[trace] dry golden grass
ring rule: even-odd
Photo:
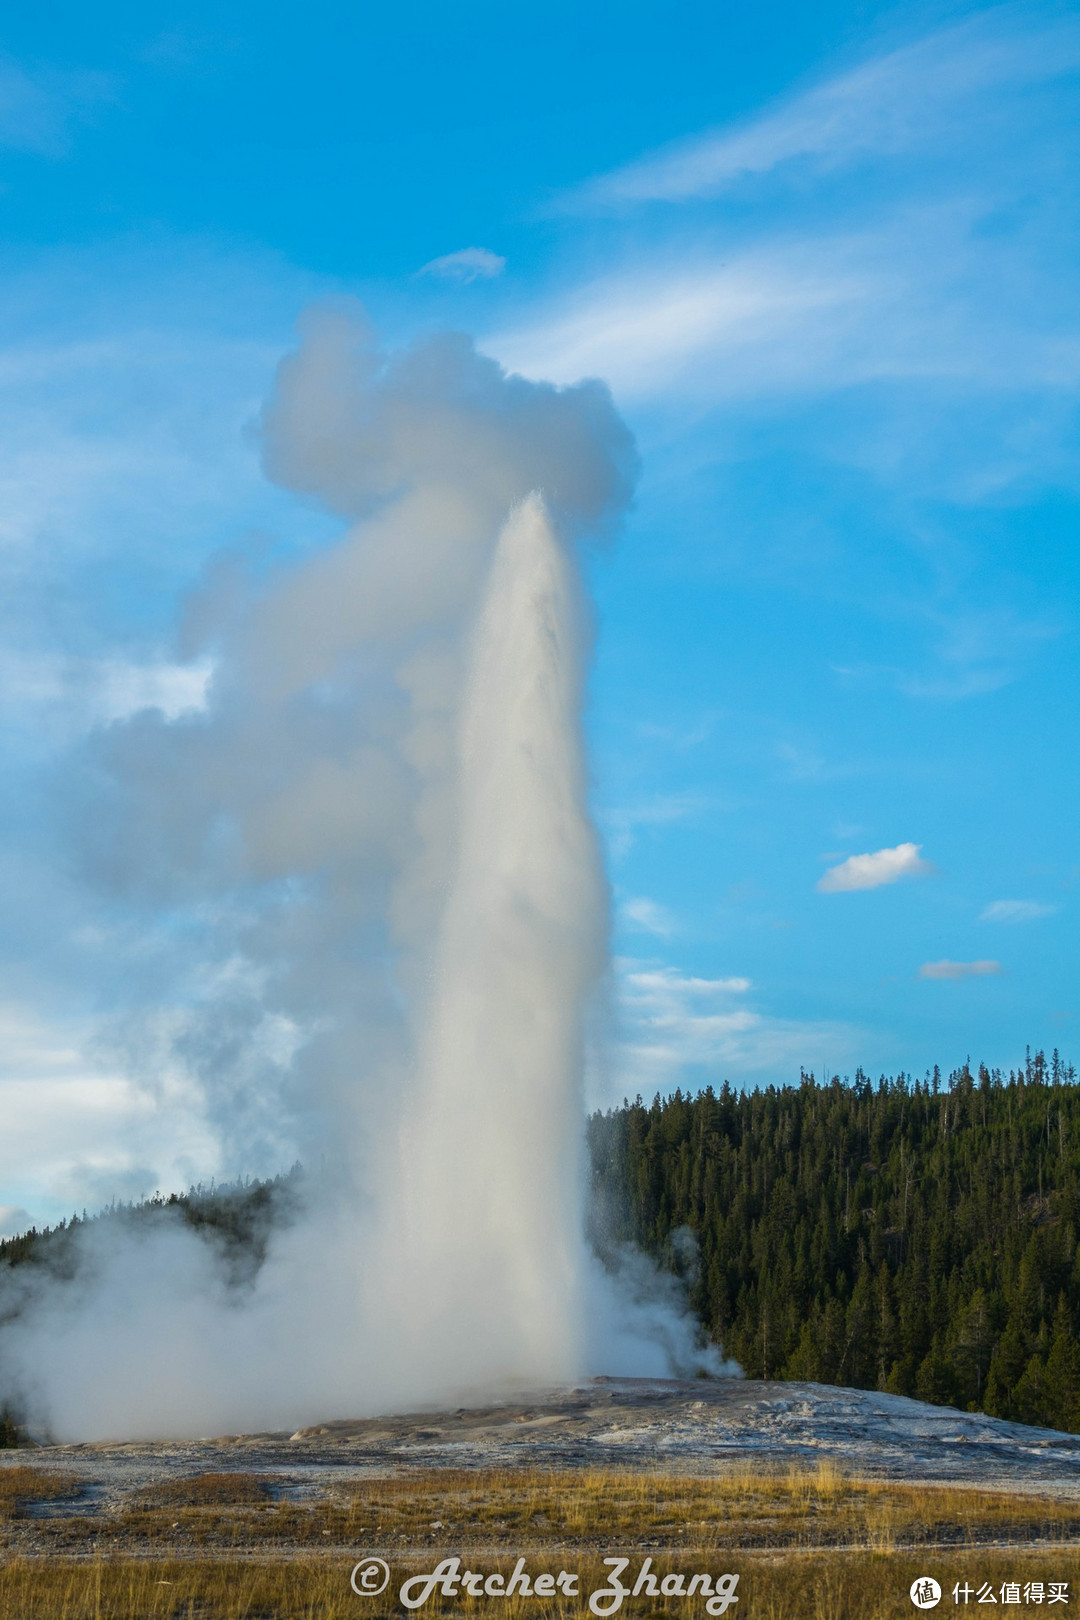
[[[264,1503],[272,1493],[272,1483],[264,1476],[238,1472],[206,1473],[166,1480],[139,1491],[131,1504],[146,1508],[195,1508],[249,1506]]]
[[[829,1461],[815,1470],[794,1469],[781,1473],[742,1468],[709,1478],[646,1472],[435,1472],[375,1480],[316,1507],[284,1509],[283,1521],[310,1519],[354,1545],[484,1545],[493,1549],[562,1546],[593,1548],[623,1540],[632,1545],[699,1548],[868,1546],[879,1550],[902,1544],[961,1544],[981,1540],[1080,1540],[1080,1505],[1000,1493],[891,1484],[847,1478]]]
[[[28,1503],[60,1500],[77,1493],[82,1482],[73,1475],[66,1475],[27,1466],[11,1466],[0,1470],[0,1521],[13,1519],[20,1516]]]
[[[740,1549],[864,1548],[880,1552],[919,1546],[1080,1541],[1080,1504],[994,1492],[895,1484],[850,1478],[828,1461],[815,1470],[762,1471],[743,1467],[709,1478],[641,1471],[423,1471],[351,1483],[295,1498],[277,1475],[207,1472],[135,1491],[113,1511],[87,1514],[79,1509],[27,1520],[25,1503],[69,1495],[74,1482],[37,1469],[10,1469],[0,1475],[0,1546],[18,1552],[32,1529],[36,1551],[172,1552],[360,1547],[376,1552],[468,1547],[497,1553],[554,1547],[592,1551],[619,1543],[646,1548]]]
[[[950,1596],[954,1581],[1071,1581],[1073,1607],[1080,1601],[1080,1504],[986,1492],[853,1480],[827,1461],[817,1469],[768,1472],[742,1467],[712,1478],[644,1472],[440,1471],[350,1482],[308,1499],[281,1498],[282,1480],[264,1474],[201,1474],[135,1493],[111,1512],[26,1516],[26,1503],[61,1500],[73,1483],[34,1469],[9,1469],[11,1514],[0,1528],[0,1617],[4,1620],[379,1620],[404,1613],[394,1594],[403,1579],[457,1553],[484,1571],[509,1571],[520,1554],[534,1571],[579,1571],[583,1596],[500,1600],[433,1597],[421,1612],[424,1616],[548,1620],[588,1615],[586,1595],[608,1579],[601,1559],[610,1552],[632,1557],[631,1577],[644,1555],[652,1556],[659,1571],[739,1572],[739,1602],[727,1620],[878,1620],[917,1613],[906,1594],[915,1575],[934,1574],[949,1595],[937,1613],[958,1612]],[[371,1552],[386,1558],[395,1575],[381,1598],[359,1598],[348,1585],[355,1560]],[[637,1620],[670,1614],[693,1620],[705,1613],[702,1599],[627,1598],[619,1614]]]
[[[349,1587],[351,1558],[244,1561],[104,1560],[44,1564],[20,1558],[0,1567],[0,1611],[7,1620],[389,1620],[405,1613],[394,1594],[411,1567],[396,1564],[390,1588],[378,1598],[358,1598]],[[897,1620],[917,1614],[907,1594],[914,1578],[932,1572],[944,1589],[940,1613],[961,1613],[952,1601],[953,1582],[989,1583],[999,1595],[1003,1581],[1069,1581],[1071,1606],[1075,1606],[1080,1562],[1075,1555],[975,1552],[924,1557],[850,1552],[750,1555],[727,1561],[726,1567],[739,1572],[738,1603],[727,1611],[728,1620]],[[480,1620],[484,1616],[505,1620],[578,1620],[588,1617],[587,1595],[606,1583],[608,1573],[597,1559],[570,1563],[580,1574],[580,1595],[502,1599],[434,1596],[418,1613],[433,1620]],[[701,1599],[629,1597],[619,1612],[621,1620],[647,1620],[670,1615],[695,1620],[705,1612]],[[980,1606],[976,1612],[1031,1619],[1032,1607],[998,1602],[991,1611]],[[702,1568],[701,1561],[685,1557],[664,1560],[663,1570]],[[505,1560],[484,1567],[510,1572]],[[1064,1606],[1049,1612],[1069,1614]]]

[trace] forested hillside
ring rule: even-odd
[[[959,1069],[944,1085],[937,1070],[923,1081],[866,1077],[744,1092],[729,1087],[594,1115],[589,1126],[599,1243],[633,1240],[686,1278],[692,1302],[708,1331],[754,1377],[804,1379],[881,1389],[1080,1432],[1080,1252],[1080,1086],[1055,1054],[1049,1062],[1039,1053],[1017,1074]]]

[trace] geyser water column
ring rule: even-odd
[[[452,1345],[472,1387],[577,1376],[584,1366],[584,1249],[580,1169],[584,1006],[603,962],[607,928],[606,891],[595,831],[588,815],[581,721],[584,640],[578,572],[538,493],[513,510],[500,535],[473,633],[459,715],[456,856],[433,958],[429,997],[423,1011],[415,1089],[404,1119],[398,1222],[407,1248],[402,1273],[423,1284],[410,1298],[411,1333],[406,1354],[444,1362]],[[441,1382],[433,1367],[417,1368],[421,1386]]]
[[[101,784],[89,867],[109,906],[145,928],[149,905],[161,907],[157,940],[177,975],[156,1006],[133,1005],[124,1055],[158,1050],[145,1031],[172,1028],[167,1063],[197,1084],[229,1171],[247,1174],[301,1157],[308,1166],[304,1207],[269,1233],[262,1268],[240,1278],[174,1211],[80,1226],[72,1279],[35,1267],[0,1280],[0,1389],[42,1433],[75,1440],[279,1429],[418,1406],[593,1371],[658,1371],[669,1363],[651,1326],[643,1350],[638,1302],[614,1293],[585,1252],[581,1175],[583,1014],[606,951],[606,890],[586,802],[581,722],[586,623],[576,549],[610,533],[628,503],[637,467],[633,443],[600,382],[560,388],[509,375],[459,334],[433,335],[398,353],[381,353],[359,310],[333,305],[305,314],[298,351],[284,358],[262,421],[267,474],[344,521],[339,537],[267,572],[223,569],[194,600],[188,651],[216,663],[205,711],[173,720],[147,712],[107,727],[92,747]],[[148,1099],[161,1100],[156,1056],[145,1073]],[[289,1059],[275,1055],[279,1028],[296,1036]]]

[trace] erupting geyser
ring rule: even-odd
[[[540,497],[532,494],[513,512],[499,537],[470,649],[461,703],[455,861],[434,957],[432,989],[419,1049],[417,1084],[406,1115],[400,1222],[425,1283],[421,1295],[435,1341],[450,1323],[474,1334],[472,1375],[479,1385],[508,1378],[570,1378],[582,1370],[583,1228],[579,1158],[582,1114],[583,1004],[602,966],[606,899],[594,833],[587,814],[581,737],[581,634],[577,579]]]
[[[216,659],[207,711],[172,722],[148,712],[101,735],[94,779],[109,783],[86,860],[112,906],[156,907],[162,952],[195,938],[189,993],[159,1007],[129,1007],[129,1052],[149,1049],[182,1074],[222,1147],[218,1173],[260,1173],[300,1155],[309,1166],[304,1213],[269,1235],[264,1264],[246,1271],[173,1218],[101,1221],[83,1229],[74,1279],[20,1267],[5,1286],[0,1382],[33,1423],[62,1438],[177,1436],[296,1425],[496,1392],[512,1384],[556,1382],[592,1371],[663,1373],[695,1337],[632,1261],[614,1281],[585,1250],[582,1201],[583,1019],[606,956],[606,892],[587,804],[580,715],[587,630],[576,550],[615,520],[633,487],[634,448],[601,384],[559,390],[505,375],[460,337],[437,338],[386,361],[350,310],[308,316],[301,350],[284,363],[263,420],[267,473],[343,517],[343,538],[264,582],[225,568],[207,582],[188,615],[187,649]]]

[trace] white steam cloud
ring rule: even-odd
[[[581,1153],[585,1013],[606,961],[607,893],[587,801],[580,717],[589,628],[576,555],[586,538],[603,538],[630,496],[634,447],[599,383],[559,390],[505,375],[461,337],[438,337],[386,359],[354,310],[340,307],[311,313],[263,417],[267,472],[346,519],[344,538],[266,584],[222,567],[190,607],[183,655],[215,663],[205,708],[173,717],[145,712],[102,732],[90,765],[96,794],[87,862],[115,900],[201,929],[213,970],[174,1025],[173,1052],[198,1079],[224,1151],[239,1169],[269,1168],[299,1151],[313,1170],[304,1216],[272,1234],[258,1275],[236,1277],[207,1243],[167,1217],[84,1228],[81,1266],[66,1283],[26,1266],[10,1274],[0,1369],[32,1420],[62,1438],[197,1434],[294,1425],[611,1371],[652,1374],[723,1366],[639,1260],[620,1258],[621,1283],[586,1251]]]

